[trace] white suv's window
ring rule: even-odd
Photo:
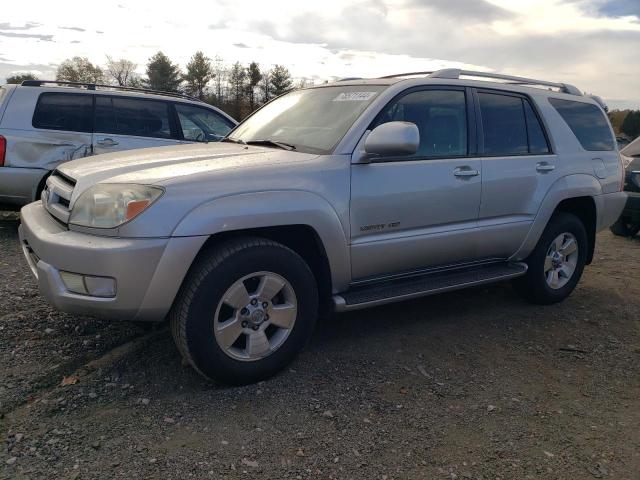
[[[194,141],[218,141],[229,133],[233,127],[230,122],[226,121],[222,116],[211,110],[191,105],[183,104],[175,104],[184,139]]]
[[[95,132],[122,135],[162,138],[172,138],[170,123],[169,103],[155,100],[124,97],[97,95],[96,100]]]
[[[92,95],[72,93],[60,93],[46,92],[41,94],[38,100],[32,121],[33,126],[40,129],[59,130],[66,131],[85,132],[90,133],[92,130],[92,124],[93,100]]]
[[[548,100],[558,112],[571,129],[585,150],[592,151],[611,151],[615,149],[615,142],[610,129],[609,123],[601,109],[595,105],[581,102],[551,98]]]

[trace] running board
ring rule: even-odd
[[[417,278],[413,277],[406,279],[376,283],[371,285],[354,288],[333,297],[334,307],[337,312],[360,309],[400,301],[407,300],[429,295],[520,277],[526,273],[528,266],[524,263],[494,263],[488,265],[462,268],[426,274]]]

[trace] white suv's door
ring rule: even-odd
[[[167,145],[179,143],[177,129],[173,124],[172,104],[168,101],[127,96],[107,95],[95,95],[95,112],[93,153],[98,154],[116,151]]]
[[[531,101],[525,96],[503,92],[477,90],[476,95],[479,117],[479,131],[478,146],[482,156],[482,197],[479,218],[479,255],[486,258],[507,258],[515,253],[524,240],[544,197],[551,186],[562,173],[563,166],[559,163],[556,155],[552,154],[542,123]]]
[[[468,106],[472,105],[468,91],[463,88],[437,88],[421,88],[402,95],[384,108],[370,128],[389,121],[405,121],[415,123],[420,131],[420,147],[417,153],[409,157],[381,158],[369,164],[353,164],[351,170],[351,204],[350,208],[352,276],[356,279],[473,260],[478,256],[475,234],[481,193],[481,161],[474,157],[475,146],[473,122]]]

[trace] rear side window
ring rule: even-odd
[[[83,132],[91,133],[92,129],[93,119],[93,96],[85,94],[57,93],[42,93],[38,100],[32,121],[32,125],[36,128],[44,129]]]
[[[170,122],[169,103],[151,100],[120,97],[101,96],[96,96],[96,108],[95,131],[99,133],[107,133],[123,135],[162,138],[172,138]]]
[[[590,151],[612,151],[615,147],[614,139],[611,132],[608,121],[600,108],[595,105],[586,103],[560,99],[550,98],[549,101],[558,112],[570,128],[584,149]]]
[[[233,125],[217,113],[211,110],[191,105],[179,103],[175,105],[184,139],[194,141],[216,141],[221,139],[229,133]]]
[[[529,102],[522,97],[480,92],[478,96],[480,105],[484,138],[484,154],[490,156],[505,156],[549,153],[549,147],[542,127],[539,120]]]

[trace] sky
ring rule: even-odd
[[[4,2],[0,7],[0,81],[16,72],[33,72],[41,78],[54,78],[57,65],[67,58],[78,55],[102,66],[107,56],[130,59],[138,64],[138,72],[142,74],[149,58],[160,49],[183,68],[192,54],[201,49],[210,58],[220,57],[225,63],[257,61],[264,69],[276,64],[284,64],[295,77],[321,81],[344,77],[367,77],[453,67],[504,73],[575,84],[581,90],[602,96],[610,108],[640,108],[640,0],[327,0],[317,1],[295,0],[191,0],[187,2],[106,0],[100,2],[33,0]]]

